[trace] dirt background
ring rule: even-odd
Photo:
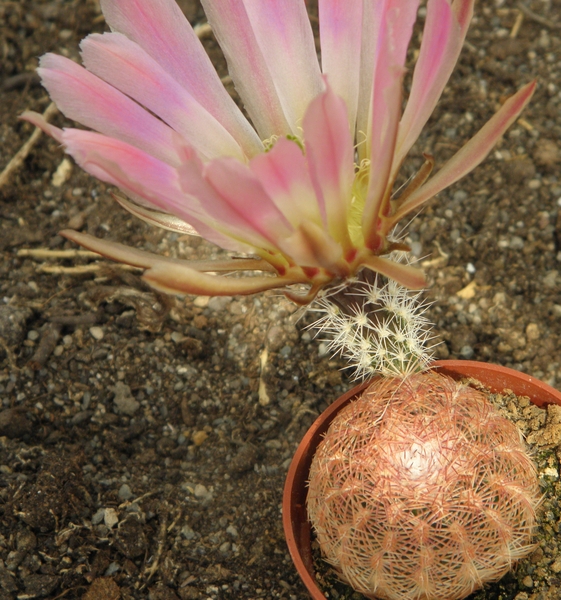
[[[75,249],[56,233],[66,226],[154,251],[190,258],[218,256],[221,252],[196,238],[184,239],[147,227],[115,206],[106,187],[66,161],[56,142],[42,135],[0,190],[0,599],[55,598],[180,600],[281,598],[291,600],[307,597],[288,556],[281,527],[281,497],[285,474],[297,444],[318,413],[352,385],[340,362],[327,357],[291,304],[274,293],[250,298],[165,298],[145,287],[136,272],[86,257],[53,257],[52,251]],[[423,151],[432,152],[440,165],[488,119],[506,97],[535,77],[539,83],[531,105],[477,172],[441,194],[406,230],[415,253],[425,261],[431,284],[428,297],[436,302],[429,312],[441,341],[437,358],[469,358],[512,366],[561,388],[561,180],[561,3],[556,0],[481,0],[458,66],[428,127],[404,169],[407,176],[421,164]],[[0,170],[5,167],[34,131],[16,117],[26,108],[43,112],[50,103],[34,72],[39,56],[49,50],[77,59],[79,40],[89,33],[106,30],[97,0],[0,0]],[[530,561],[477,597],[526,600],[561,598],[556,545],[544,539]],[[553,496],[546,516],[551,539],[560,533],[557,499]],[[184,0],[180,3],[192,24],[205,22],[198,2]],[[228,75],[212,34],[203,39],[222,76]],[[551,456],[550,484],[558,478],[557,458]],[[26,249],[51,250],[49,256],[26,255]],[[58,113],[51,120],[58,125],[70,124]]]

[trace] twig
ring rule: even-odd
[[[91,251],[71,249],[65,250],[52,250],[45,248],[37,248],[35,249],[20,249],[17,253],[17,257],[29,257],[42,260],[51,258],[54,259],[63,259],[70,258],[68,259],[81,258],[92,258],[96,259],[100,258],[100,255]]]
[[[212,29],[209,23],[200,23],[195,25],[193,29],[198,38],[201,39],[211,34],[212,33]]]
[[[6,166],[0,175],[0,188],[6,184],[13,173],[22,165],[29,153],[40,137],[42,132],[39,128],[35,128],[35,129],[29,138],[16,153]],[[57,109],[53,101],[51,102],[42,115],[47,120],[57,112]]]
[[[49,324],[46,328],[43,333],[37,349],[28,363],[29,367],[34,370],[38,370],[42,368],[54,350],[60,336],[61,326],[56,324]]]
[[[6,355],[10,368],[16,371],[19,371],[19,368],[17,366],[15,356],[5,339],[2,337],[0,337],[0,348],[3,349]]]
[[[28,84],[34,86],[40,84],[40,79],[36,72],[23,72],[7,78],[4,80],[0,86],[0,90],[4,91],[8,91],[16,88],[24,87]]]
[[[51,317],[48,321],[58,326],[70,326],[89,325],[93,325],[99,321],[102,315],[102,311],[100,310],[95,313],[87,313],[76,315],[64,315]]]
[[[526,16],[540,24],[546,27],[553,29],[561,29],[561,24],[552,21],[534,12],[529,8],[522,2],[519,2],[517,6]]]
[[[119,509],[123,509],[133,504],[138,504],[144,500],[145,499],[159,493],[154,491],[155,492],[148,492],[132,500],[128,500],[124,502],[118,506]]]
[[[519,32],[524,19],[525,13],[520,10],[517,16],[514,24],[512,28],[510,34],[510,38],[514,40],[517,36]]]
[[[40,272],[58,275],[79,275],[99,272],[107,269],[107,264],[99,264],[95,264],[74,266],[72,267],[65,267],[54,265],[41,264],[37,270]],[[125,270],[136,271],[140,269],[137,267],[116,263],[111,267]]]
[[[167,531],[168,514],[166,511],[162,517],[159,531],[156,552],[153,563],[143,572],[143,579],[145,580],[145,584],[148,584],[158,569],[160,560],[161,559],[166,541]]]
[[[180,508],[176,517],[173,521],[168,527],[167,530],[167,534],[170,534],[176,526],[182,516],[182,511]]]

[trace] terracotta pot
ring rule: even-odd
[[[315,600],[326,600],[325,596],[316,583],[311,548],[311,526],[307,519],[306,504],[308,473],[317,447],[332,421],[340,409],[356,397],[368,386],[369,382],[364,382],[351,390],[334,402],[319,416],[303,438],[296,452],[289,469],[283,495],[283,526],[290,554],[298,572],[311,597]],[[517,395],[529,397],[534,404],[541,407],[551,404],[561,404],[561,392],[530,376],[502,366],[473,361],[436,361],[433,366],[441,373],[456,379],[472,376],[496,393],[508,388]]]

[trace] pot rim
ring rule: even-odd
[[[283,494],[283,526],[290,555],[301,579],[313,600],[326,600],[325,596],[318,586],[315,580],[311,547],[311,526],[307,518],[306,504],[307,490],[307,477],[316,448],[331,422],[340,409],[361,393],[368,386],[369,380],[354,387],[336,400],[317,418],[305,434],[296,451],[288,471]],[[478,361],[456,360],[434,361],[432,368],[455,379],[470,377],[478,380],[495,392],[500,392],[506,389],[512,390],[516,395],[529,397],[532,402],[539,407],[544,407],[549,404],[561,404],[561,392],[531,376],[507,367]]]

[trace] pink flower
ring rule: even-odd
[[[130,212],[151,223],[177,232],[197,233],[220,247],[259,258],[190,262],[158,256],[73,231],[62,232],[68,238],[110,258],[147,269],[144,276],[155,288],[170,292],[211,295],[248,294],[281,286],[289,297],[304,303],[310,301],[320,288],[333,281],[343,280],[365,268],[384,274],[413,289],[425,285],[422,271],[386,258],[398,245],[388,237],[397,222],[477,166],[531,98],[536,83],[530,83],[510,98],[492,119],[429,180],[433,160],[431,156],[399,198],[391,195],[400,166],[432,112],[458,58],[472,14],[474,0],[428,0],[425,26],[407,105],[402,115],[402,82],[407,51],[420,0],[319,0],[321,68],[303,0],[202,0],[207,17],[227,59],[230,73],[251,120],[251,125],[227,93],[195,33],[173,0],[100,0],[111,33],[89,35],[81,44],[84,68],[61,56],[47,54],[41,58],[39,72],[44,85],[63,113],[94,131],[60,129],[48,124],[36,113],[27,112],[22,116],[55,137],[87,172],[119,188],[128,198],[116,198]],[[212,275],[206,272],[257,271],[260,275],[229,277]],[[308,293],[300,297],[287,286],[309,284]]]

